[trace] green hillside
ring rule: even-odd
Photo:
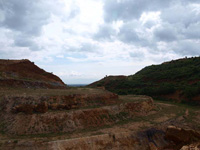
[[[163,63],[159,65],[153,65],[146,67],[140,71],[133,75],[131,75],[125,78],[106,77],[103,79],[90,85],[91,87],[103,86],[107,89],[113,92],[123,95],[130,94],[147,95],[155,97],[158,97],[162,99],[173,99],[179,101],[185,102],[200,103],[200,57],[195,57],[191,58],[185,58]]]

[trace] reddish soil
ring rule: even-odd
[[[18,135],[29,134],[57,133],[66,133],[82,129],[87,129],[93,127],[102,127],[106,125],[111,125],[116,123],[125,119],[129,119],[136,116],[141,116],[145,115],[149,112],[154,108],[154,104],[152,98],[146,98],[146,100],[141,102],[132,102],[124,103],[119,101],[117,95],[109,92],[109,93],[100,94],[80,95],[57,96],[35,97],[6,97],[2,100],[0,105],[1,107],[0,122],[2,122],[4,127],[3,130],[8,134],[14,134]],[[97,106],[100,108],[95,108]]]
[[[65,88],[65,85],[62,80],[58,77],[52,74],[45,71],[37,66],[32,62],[28,60],[24,59],[26,60],[0,60],[0,86],[3,87],[7,86],[10,87],[14,87],[33,88],[31,87],[38,88]]]
[[[192,99],[192,102],[197,102],[195,103],[200,104],[200,95],[198,95],[190,99],[185,97],[181,91],[177,91],[173,93],[174,94],[163,95],[160,97],[167,99],[168,100],[172,100],[178,102],[180,102],[184,100],[185,101],[190,102]]]
[[[182,97],[182,92],[180,91],[175,91],[177,92],[172,93],[174,94],[162,95],[162,97],[170,100],[174,100],[178,102],[182,102],[180,101],[184,99],[183,95]]]
[[[115,94],[110,92],[106,92],[102,94],[79,94],[67,95],[47,96],[8,96],[4,97],[0,104],[3,111],[17,113],[22,112],[26,114],[40,113],[44,113],[48,111],[49,110],[68,110],[75,109],[83,107],[87,107],[92,106],[92,107],[99,106],[111,105],[120,103],[120,100],[118,100],[118,95]]]

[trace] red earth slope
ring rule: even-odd
[[[13,87],[32,88],[65,88],[66,86],[60,78],[55,75],[54,75],[51,73],[49,73],[35,65],[34,63],[26,59],[20,60],[6,60],[0,59],[0,87]]]

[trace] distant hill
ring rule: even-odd
[[[107,76],[100,80],[93,83],[87,86],[92,87],[98,87],[105,86],[109,89],[116,88],[114,87],[118,85],[118,81],[122,81],[128,77],[126,76],[121,75],[117,76]],[[115,84],[113,85],[109,84],[112,82]]]
[[[20,60],[6,60],[0,59],[0,87],[14,87],[33,88],[65,88],[66,86],[60,78],[56,76],[51,73],[49,73],[35,65],[34,63],[26,59]]]
[[[140,71],[133,75],[128,76],[123,78],[120,78],[112,76],[105,77],[105,78],[88,86],[93,87],[104,86],[108,90],[123,95],[130,94],[147,95],[162,99],[173,100],[190,103],[200,103],[200,57],[193,57],[191,58],[185,58],[171,61],[163,63],[159,65],[153,65],[146,67]]]
[[[89,84],[69,84],[66,86],[71,87],[84,87],[88,85]]]

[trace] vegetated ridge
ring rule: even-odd
[[[167,100],[171,99],[175,100],[179,102],[196,103],[200,104],[200,57],[193,57],[191,58],[184,58],[163,63],[159,65],[153,65],[146,67],[140,71],[133,75],[121,78],[121,77],[110,76],[106,77],[101,80],[91,84],[89,87],[95,87],[104,86],[108,90],[123,95],[130,94],[147,95],[155,97],[162,99],[167,99]]]
[[[65,88],[66,86],[60,78],[56,76],[51,73],[49,73],[35,65],[34,63],[26,59],[20,60],[6,60],[0,59],[0,87],[14,87],[33,88]]]

